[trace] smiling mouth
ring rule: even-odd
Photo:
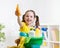
[[[28,20],[26,21],[31,22],[31,20]]]

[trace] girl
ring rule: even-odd
[[[18,16],[18,12],[16,11],[15,10],[15,14],[17,17],[18,23],[20,27],[20,34],[21,38],[20,36],[20,42],[18,46],[18,48],[23,48],[25,46],[23,46],[25,41],[25,37],[27,37],[29,32],[30,32],[30,30],[32,27],[32,23],[34,22],[35,18],[35,12],[32,10],[27,10],[24,15],[23,20],[23,21],[20,20],[20,16]]]
[[[40,27],[39,22],[39,17],[37,15],[35,18],[35,27],[34,27],[36,31],[35,34],[36,34],[35,38],[36,37],[38,36],[39,38],[40,33],[39,35],[40,31],[39,25]],[[38,48],[36,47],[40,48],[40,45],[32,45],[32,48]],[[16,42],[18,47],[20,40],[21,39],[16,39],[18,40],[15,40],[15,44]],[[21,21],[24,21],[24,14],[23,16],[23,20]],[[29,48],[29,47],[28,46],[28,48]]]

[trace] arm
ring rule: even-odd
[[[20,19],[20,16],[17,16],[17,20],[20,27],[24,26],[23,25]]]
[[[17,3],[15,14],[17,16],[17,20],[20,27],[22,27],[22,23],[20,19],[21,14],[19,9],[19,5]]]

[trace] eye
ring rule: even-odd
[[[28,15],[25,17],[30,17]]]
[[[30,16],[31,18],[33,17],[31,16]]]

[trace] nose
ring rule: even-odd
[[[27,18],[30,19],[30,16]]]

